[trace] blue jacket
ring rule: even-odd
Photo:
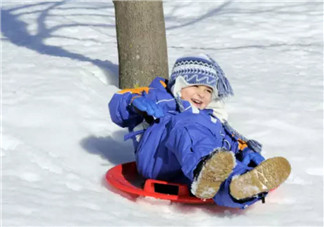
[[[240,163],[242,159],[240,151],[250,149],[247,144],[247,141],[243,141],[235,132],[228,127],[225,127],[218,118],[213,115],[213,111],[208,109],[202,110],[196,113],[188,101],[180,100],[176,100],[168,90],[164,79],[160,78],[156,78],[148,88],[143,88],[124,90],[119,93],[115,94],[109,104],[109,108],[111,117],[114,122],[122,127],[128,127],[130,131],[130,137],[134,139],[136,161],[138,170],[140,174],[147,178],[184,182],[190,184],[194,178],[194,171],[198,163],[207,155],[218,148],[224,148],[233,151],[236,155],[238,164],[233,171],[232,176],[236,174],[241,174],[251,169],[251,167],[245,166]],[[136,126],[145,120],[142,115],[138,114],[131,104],[133,98],[139,95],[145,96],[153,100],[164,109],[165,116],[152,122],[151,126],[136,133]],[[235,201],[230,195],[229,190],[230,178],[222,187],[214,199],[217,204],[226,206],[242,208],[253,203],[259,199],[255,198],[248,201],[242,202]],[[136,139],[140,133],[140,140]]]

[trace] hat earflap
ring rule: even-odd
[[[220,66],[215,62],[215,60],[210,57],[210,56],[206,54],[209,59],[215,67],[217,72],[218,80],[217,84],[218,96],[221,98],[227,97],[233,95],[234,95],[233,90],[227,78],[226,78],[224,73]]]

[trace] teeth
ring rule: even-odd
[[[203,102],[198,100],[193,99],[193,102],[197,104],[201,104]]]

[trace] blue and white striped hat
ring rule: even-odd
[[[233,91],[231,86],[229,82],[225,76],[223,71],[220,67],[210,56],[203,54],[204,55],[192,56],[187,56],[177,59],[172,70],[171,75],[169,81],[169,86],[173,87],[178,80],[181,79],[181,81],[185,82],[187,86],[194,85],[204,85],[208,86],[212,88],[216,96],[221,99],[228,96],[233,95]]]

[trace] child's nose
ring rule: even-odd
[[[198,93],[199,96],[203,98],[205,96],[205,92],[203,90],[199,90]]]

